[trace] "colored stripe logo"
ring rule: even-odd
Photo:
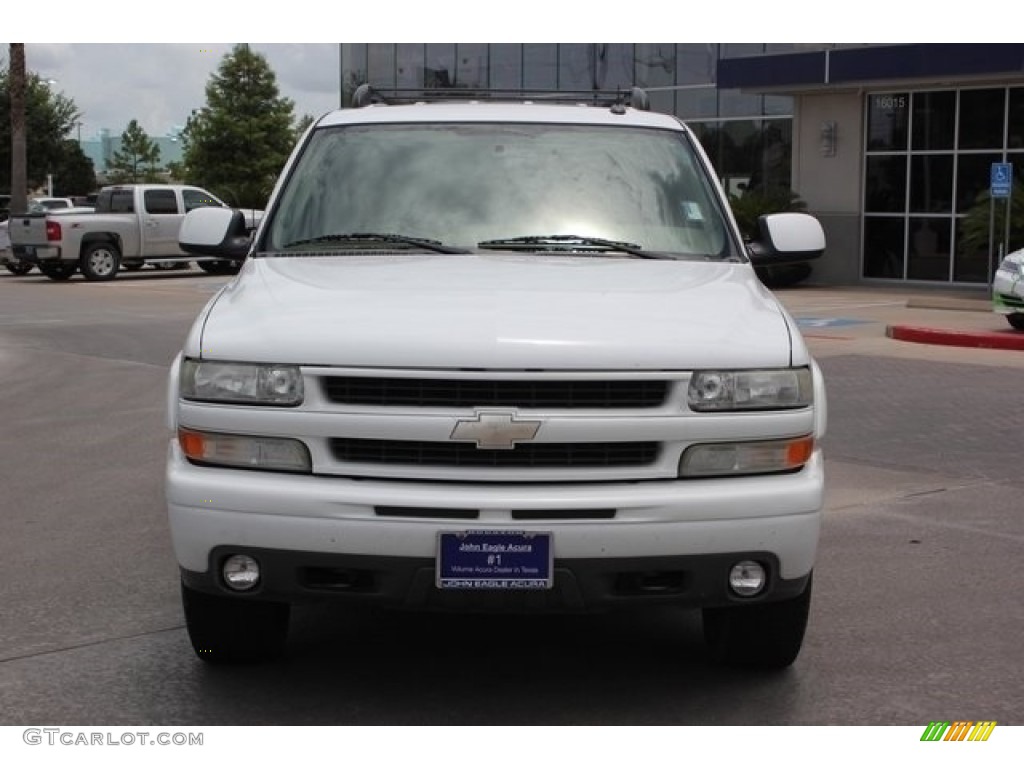
[[[952,722],[946,721],[932,721],[927,726],[920,740],[925,741],[987,741],[997,724],[996,721],[956,721]]]

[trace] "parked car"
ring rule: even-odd
[[[675,117],[646,111],[646,94],[588,94],[576,104],[542,104],[529,94],[446,93],[384,94],[362,87],[352,108],[334,112],[311,127],[284,168],[255,241],[248,239],[242,214],[218,207],[190,212],[179,237],[189,254],[247,260],[238,276],[211,299],[194,324],[168,378],[170,440],[165,489],[188,631],[197,657],[211,663],[272,658],[284,651],[291,604],[331,600],[406,608],[461,610],[572,611],[678,606],[701,609],[711,657],[727,663],[777,668],[794,662],[803,641],[822,514],[825,382],[794,321],[754,272],[753,264],[819,255],[826,244],[820,223],[800,212],[764,216],[759,242],[745,246],[708,160],[689,129]]]
[[[995,273],[992,286],[993,312],[1004,315],[1009,323],[1014,329],[1024,331],[1024,248],[1010,253],[1001,262]]]
[[[148,262],[169,268],[195,260],[203,270],[213,273],[226,273],[237,269],[240,260],[189,256],[178,247],[178,231],[186,212],[199,207],[225,207],[224,203],[206,190],[185,185],[118,185],[101,189],[94,209],[75,208],[17,215],[11,219],[10,236],[15,259],[38,265],[41,272],[53,280],[67,280],[79,269],[88,280],[111,280],[123,268],[138,269]],[[261,211],[247,211],[246,226],[250,231],[257,225]]]

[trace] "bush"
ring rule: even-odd
[[[769,187],[749,190],[741,196],[730,195],[729,200],[735,218],[745,240],[749,241],[758,238],[758,218],[762,215],[772,213],[796,211],[805,211],[807,206],[797,193],[786,187]]]

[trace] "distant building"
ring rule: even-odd
[[[104,181],[115,152],[121,150],[121,135],[112,133],[110,129],[105,128],[100,130],[98,135],[91,139],[79,139],[79,143],[86,156],[92,160],[99,181]],[[152,136],[148,137],[158,146],[160,152],[159,166],[164,169],[170,163],[183,161],[183,150],[180,136],[183,126],[173,126],[164,136]]]

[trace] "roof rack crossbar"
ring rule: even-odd
[[[453,101],[461,102],[472,101],[526,101],[579,104],[583,103],[595,106],[622,107],[628,106],[641,110],[649,110],[650,102],[647,93],[642,88],[579,90],[518,89],[429,88],[379,88],[363,83],[353,92],[352,107],[359,108],[375,104],[387,105]]]

